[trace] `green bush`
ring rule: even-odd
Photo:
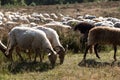
[[[36,6],[36,3],[33,2],[29,5],[32,6]]]

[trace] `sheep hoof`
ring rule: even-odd
[[[116,64],[116,60],[114,60],[111,64],[111,66],[114,66]]]
[[[101,59],[99,56],[98,59]]]

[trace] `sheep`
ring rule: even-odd
[[[81,31],[79,32],[83,34],[83,35],[80,40],[80,41],[82,45],[82,48],[81,46],[82,50],[85,48],[85,44],[87,41],[88,34],[90,29],[91,29],[96,26],[93,26],[95,25],[85,22],[81,22],[79,23],[74,27],[74,31],[78,31],[76,30]],[[91,51],[92,53],[92,50]]]
[[[120,28],[120,22],[115,22],[114,27]]]
[[[48,27],[54,29],[58,32],[59,35],[64,35],[65,37],[68,33],[69,31],[70,33],[71,27],[70,26],[62,24],[62,23],[57,21],[53,21],[49,23],[43,25],[44,27]]]
[[[107,21],[110,21],[114,23],[119,22],[120,22],[120,19],[116,18],[109,17],[108,16]]]
[[[49,53],[48,56],[49,59],[52,65],[52,67],[54,67],[56,60],[57,56],[55,51],[53,49],[50,42],[49,41],[45,33],[42,31],[35,29],[27,27],[21,27],[17,26],[19,27],[15,27],[9,32],[8,39],[8,43],[6,52],[5,52],[7,57],[12,60],[12,54],[14,47],[19,47],[25,50],[27,49],[29,50],[33,50],[36,55],[35,58],[35,60],[38,53],[40,56],[40,49],[45,51]]]
[[[110,21],[100,21],[102,22],[97,22],[93,24],[96,26],[108,26],[106,27],[110,26],[108,27],[114,27],[114,24]]]
[[[81,32],[79,33],[85,34],[87,31],[88,33],[90,29],[96,26],[93,26],[95,25],[85,22],[81,22],[79,23],[74,27],[74,31],[79,30]]]
[[[41,30],[45,32],[47,37],[51,43],[53,47],[55,50],[59,49],[59,51],[57,52],[59,55],[60,60],[60,64],[62,64],[64,60],[65,54],[65,50],[63,46],[61,44],[59,39],[59,35],[57,33],[54,29],[41,26],[38,26],[38,25],[34,23],[30,23],[30,25],[21,25],[21,27],[24,26],[29,27],[29,26],[35,29],[37,29]],[[23,60],[21,57],[21,56],[19,57]],[[29,57],[30,59],[30,54]]]
[[[85,16],[84,14],[84,19],[93,19],[97,17],[95,16],[86,14]]]
[[[52,13],[50,14],[51,18],[52,18],[56,20],[58,19],[58,16],[54,13]]]
[[[80,23],[81,21],[75,19],[71,19],[73,20],[70,20],[63,22],[63,24],[71,26],[75,26],[73,25]]]
[[[117,45],[120,45],[120,39],[119,41],[120,33],[120,29],[118,28],[105,27],[101,26],[102,27],[97,27],[93,28],[89,31],[88,38],[88,44],[85,51],[83,59],[83,61],[85,61],[88,50],[93,44],[94,46],[94,50],[97,57],[100,58],[98,54],[97,49],[98,44],[112,44],[114,49],[114,63],[117,59],[116,58]]]
[[[59,54],[60,62],[60,64],[62,64],[64,60],[65,54],[65,50],[63,46],[61,44],[59,38],[59,36],[55,30],[51,28],[47,28],[42,26],[36,26],[38,27],[33,27],[33,28],[41,30],[45,32],[47,37],[51,43],[53,48],[54,48],[56,51],[58,47],[60,49],[57,53]]]

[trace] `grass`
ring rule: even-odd
[[[120,78],[120,61],[119,63],[120,58],[119,57],[120,55],[117,55],[118,61],[114,64],[112,66],[113,56],[113,51],[112,51],[108,53],[104,52],[101,52],[99,55],[101,56],[101,60],[97,59],[95,56],[95,54],[88,54],[87,57],[86,63],[79,65],[78,64],[82,59],[83,54],[73,54],[70,52],[68,52],[65,58],[64,64],[60,65],[59,64],[58,59],[56,65],[54,69],[50,69],[48,63],[49,65],[48,59],[46,58],[43,63],[38,63],[40,62],[35,63],[29,62],[17,62],[17,61],[13,63],[7,62],[6,64],[4,61],[1,63],[0,70],[0,80],[34,80],[119,80]],[[120,52],[119,50],[118,53]]]

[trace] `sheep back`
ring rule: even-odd
[[[25,27],[17,27],[13,28],[11,32],[8,34],[12,37],[9,38],[13,40],[10,40],[14,42],[13,44],[16,44],[25,49],[34,48],[42,48],[39,46],[42,46],[44,48],[51,48],[51,45],[49,41],[46,36],[46,35],[43,31],[37,30],[31,28]]]
[[[106,27],[100,26],[102,27],[96,27],[90,30],[88,36],[88,45],[92,45],[97,43],[106,44],[120,45],[120,39],[119,41],[120,35],[120,29],[118,28],[114,28]]]

